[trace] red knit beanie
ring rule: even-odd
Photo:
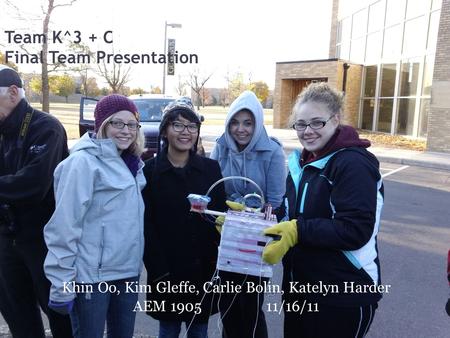
[[[95,108],[94,114],[95,120],[95,132],[98,132],[98,130],[102,124],[107,118],[116,113],[123,110],[131,112],[139,123],[139,115],[138,110],[133,101],[122,95],[115,94],[111,94],[102,98],[97,104]]]

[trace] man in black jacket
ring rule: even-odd
[[[53,337],[72,337],[69,317],[60,315],[47,308],[50,284],[43,273],[43,264],[47,250],[43,237],[43,228],[53,213],[54,208],[53,183],[53,172],[58,163],[68,155],[66,132],[60,122],[48,114],[33,109],[25,99],[21,79],[16,71],[0,64],[0,310],[8,325],[13,337],[45,337],[40,308],[47,314]]]

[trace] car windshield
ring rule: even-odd
[[[164,109],[170,102],[174,101],[174,99],[163,99],[165,98],[157,99],[147,99],[144,98],[140,99],[133,99],[133,101],[137,107],[140,115],[140,122],[146,122],[161,121],[162,117],[162,113]]]

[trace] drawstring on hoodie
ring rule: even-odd
[[[231,151],[228,154],[228,162],[230,166],[231,175],[229,176],[237,176],[248,177],[246,169],[246,154],[247,153],[243,152],[243,167],[242,165],[243,173],[239,170],[236,174],[233,170],[235,166],[234,165],[234,160],[233,158],[234,156]],[[238,192],[242,197],[246,195],[246,191],[248,183],[247,181],[243,181],[243,188],[242,192],[241,189],[236,186],[236,180],[232,180],[232,186],[233,184],[234,191]],[[242,167],[237,162],[236,166],[240,168]]]

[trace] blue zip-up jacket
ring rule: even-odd
[[[381,284],[377,245],[377,236],[383,202],[383,188],[377,158],[357,143],[359,139],[355,139],[353,147],[335,148],[327,154],[301,165],[300,153],[296,150],[289,156],[288,163],[289,171],[287,182],[285,203],[281,211],[288,219],[297,219],[298,242],[283,259],[284,271],[283,284],[287,299],[305,299],[334,306],[358,306],[376,303],[381,297],[380,292],[357,292],[357,285],[377,285]],[[325,297],[321,292],[297,293],[290,288],[294,282],[305,285],[326,285],[335,286],[336,293],[329,292]]]
[[[45,274],[51,283],[50,299],[59,302],[70,301],[76,295],[64,288],[64,282],[91,283],[118,280],[139,275],[141,271],[144,246],[143,224],[144,218],[144,207],[141,191],[146,183],[142,170],[142,162],[135,178],[120,156],[115,144],[109,139],[91,139],[87,132],[71,150],[71,155],[57,166],[54,175],[54,185],[56,205],[55,211],[44,229],[44,237],[49,250],[44,265]]]

